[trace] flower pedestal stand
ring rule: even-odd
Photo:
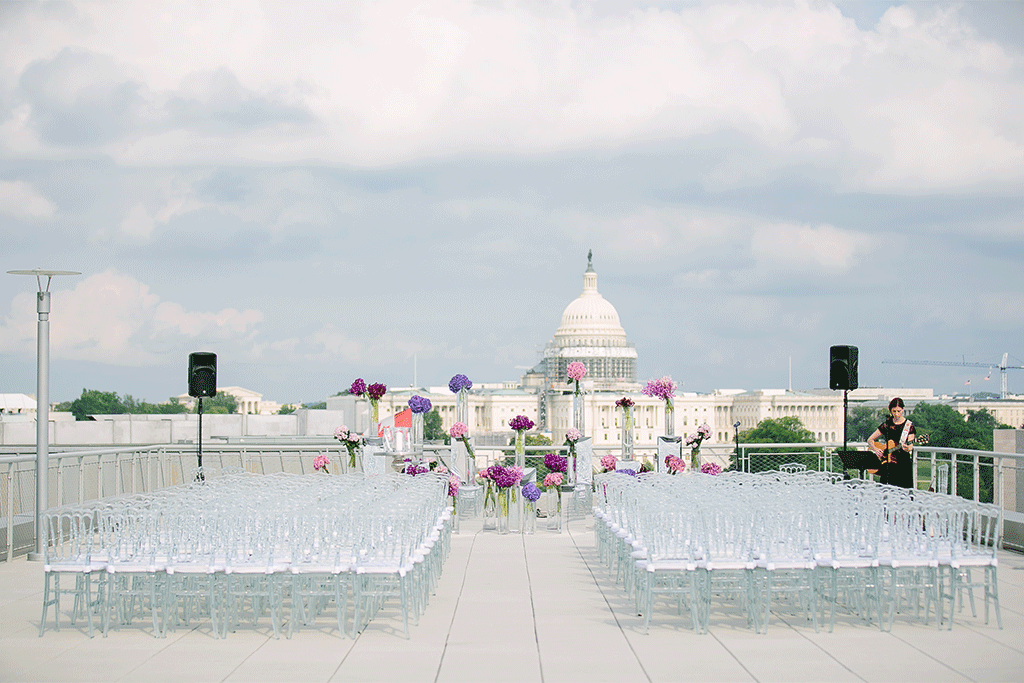
[[[674,402],[672,398],[667,398],[665,401],[665,407],[666,411],[665,415],[666,421],[666,427],[665,432],[666,436],[672,437],[675,436],[675,415]]]
[[[576,391],[573,395],[573,401],[572,405],[573,415],[573,427],[578,430],[581,434],[585,434],[585,405],[584,394],[580,391]]]

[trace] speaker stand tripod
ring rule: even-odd
[[[198,397],[198,447],[197,451],[198,469],[196,481],[200,482],[204,482],[205,478],[202,469],[203,465],[202,460],[202,425],[203,403],[202,397]]]

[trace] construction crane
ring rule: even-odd
[[[987,367],[991,373],[994,364],[988,363],[966,362],[967,361],[956,362],[921,360],[908,360],[886,359],[881,363],[944,366]],[[1024,366],[1013,366],[1007,365],[1008,357],[1008,353],[1003,353],[1002,360],[998,365],[1001,375],[1001,397],[1004,401],[1008,397],[1007,380],[1006,370],[1010,369],[1024,369]]]

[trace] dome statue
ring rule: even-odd
[[[611,390],[626,389],[636,383],[637,352],[633,344],[629,342],[615,307],[598,292],[597,272],[593,269],[592,250],[588,255],[588,266],[584,273],[582,293],[564,309],[559,327],[545,349],[544,358],[545,381],[550,389],[560,390],[566,381],[566,368],[571,361],[582,361],[588,369],[587,379],[593,381],[595,388]]]

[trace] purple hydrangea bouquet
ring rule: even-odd
[[[357,378],[352,384],[348,392],[355,396],[368,399],[371,405],[372,413],[372,421],[375,426],[379,422],[379,400],[386,394],[387,388],[383,383],[375,383],[367,385],[362,378]],[[370,434],[374,437],[379,436],[376,434]]]
[[[431,401],[427,398],[418,395],[414,395],[408,400],[408,404],[411,410],[414,414],[423,414],[430,411],[432,407]]]
[[[452,393],[459,394],[460,392],[467,391],[472,388],[473,383],[465,374],[456,374],[450,379],[449,388]]]

